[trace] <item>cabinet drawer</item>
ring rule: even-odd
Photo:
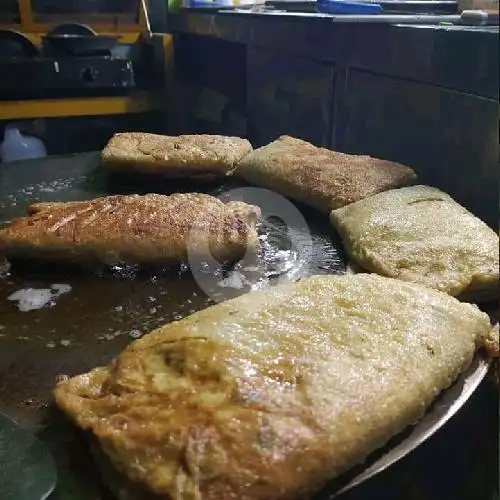
[[[247,86],[247,96],[249,131],[254,145],[258,146],[271,141],[283,134],[295,136],[309,141],[317,145],[327,145],[329,140],[332,108],[334,73],[333,65],[259,48],[250,48],[248,53]]]
[[[364,153],[404,163],[415,168],[422,182],[431,184],[446,191],[492,225],[498,226],[498,185],[499,119],[498,102],[489,99],[429,85],[354,70],[349,73],[346,97],[341,104],[344,127],[337,138],[340,149],[347,152]]]

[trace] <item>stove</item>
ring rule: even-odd
[[[0,99],[42,98],[103,95],[120,95],[125,94],[136,87],[133,64],[130,58],[119,56],[114,56],[109,53],[96,53],[84,56],[50,57],[44,56],[25,58],[21,57],[0,60]]]

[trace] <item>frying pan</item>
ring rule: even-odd
[[[118,37],[109,35],[72,34],[50,34],[43,37],[44,46],[52,52],[61,55],[81,55],[111,51],[117,43]]]
[[[25,35],[17,31],[9,29],[0,29],[0,59],[21,58],[36,58],[39,54],[38,47]]]
[[[84,273],[45,265],[32,267],[13,265],[11,277],[0,282],[0,397],[3,411],[30,429],[49,428],[51,449],[56,449],[55,456],[61,476],[71,477],[72,490],[86,492],[82,499],[104,500],[93,461],[86,459],[76,468],[74,462],[80,463],[87,450],[74,429],[56,422],[48,406],[56,376],[81,373],[108,362],[126,346],[133,337],[210,305],[214,300],[205,296],[185,269],[140,274],[134,269],[114,269],[111,277],[100,270]],[[24,213],[27,206],[35,201],[65,201],[93,198],[104,194],[188,191],[204,191],[218,196],[236,187],[231,179],[220,185],[196,185],[164,181],[154,176],[137,178],[133,176],[109,177],[99,166],[99,152],[3,165],[0,171],[0,220],[5,222]],[[421,421],[370,457],[364,465],[351,471],[327,487],[315,500],[326,500],[358,485],[380,472],[416,448],[446,423],[465,403],[486,375],[490,363],[478,355],[470,368],[435,403]],[[327,218],[318,217],[316,212],[300,206],[310,230],[312,239],[312,252],[307,266],[300,268],[301,275],[342,273],[346,271],[346,259],[339,242],[332,233]],[[5,297],[22,287],[46,288],[55,283],[70,284],[72,291],[58,298],[54,306],[22,314]],[[279,245],[284,234],[278,224],[270,223],[261,229]],[[279,273],[272,258],[266,262],[271,273]],[[286,269],[280,276],[289,280]],[[68,495],[77,500],[81,497]]]
[[[63,23],[55,26],[47,32],[47,35],[71,34],[92,35],[97,35],[97,32],[87,25],[80,23]]]

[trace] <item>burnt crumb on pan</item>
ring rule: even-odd
[[[11,263],[3,256],[0,256],[0,279],[4,279],[10,276]]]
[[[34,408],[37,410],[43,410],[47,408],[49,406],[47,402],[39,400],[35,398],[27,398],[21,402],[21,406],[25,406],[29,407]]]

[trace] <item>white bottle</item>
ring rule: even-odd
[[[42,140],[38,138],[30,136],[23,136],[15,125],[9,123],[5,129],[3,142],[0,146],[0,160],[3,162],[9,162],[18,160],[47,157],[47,154],[45,146]]]

